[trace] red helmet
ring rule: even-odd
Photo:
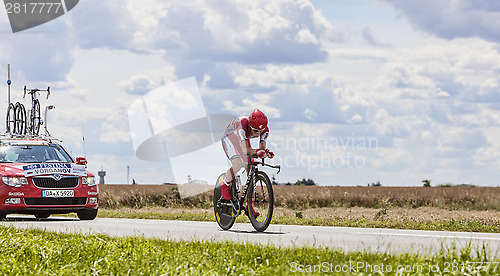
[[[256,108],[248,117],[249,125],[251,128],[256,129],[261,131],[265,129],[267,127],[268,121],[267,117],[263,112]]]

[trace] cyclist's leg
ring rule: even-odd
[[[243,161],[240,156],[235,158],[231,159],[232,166],[227,170],[225,178],[225,182],[228,183],[232,182],[235,177],[237,174],[241,169],[243,165]]]
[[[231,167],[227,171],[225,178],[225,180],[227,183],[231,182],[243,166],[244,162],[242,158],[243,154],[240,146],[234,144],[236,143],[227,137],[222,137],[221,141],[226,155],[231,162]]]
[[[223,137],[221,140],[224,150],[227,156],[231,162],[231,167],[227,171],[224,179],[221,184],[221,193],[223,198],[227,200],[231,200],[230,189],[230,185],[233,181],[236,175],[241,169],[243,162],[240,151],[238,149],[231,140],[227,137]]]

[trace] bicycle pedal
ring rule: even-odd
[[[216,206],[219,208],[221,208],[225,206],[226,207],[233,207],[233,204],[231,203],[222,203],[222,202]]]
[[[219,200],[216,205],[218,209],[219,208],[222,208],[224,206],[228,207],[232,207],[234,205],[231,202]]]

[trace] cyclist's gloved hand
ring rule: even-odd
[[[257,153],[256,152],[258,158],[265,158],[267,154],[265,150],[258,150]]]
[[[273,158],[275,155],[273,152],[268,149],[265,150],[267,155],[269,158]]]

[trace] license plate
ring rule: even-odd
[[[74,197],[74,190],[43,190],[42,193],[42,197]]]

